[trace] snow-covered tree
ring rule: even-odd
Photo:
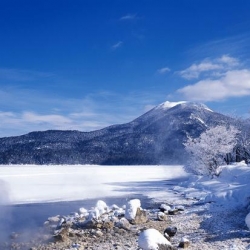
[[[238,162],[243,161],[243,160],[248,164],[250,161],[250,120],[248,119],[244,119],[238,118],[237,121],[237,128],[241,131],[240,135],[239,133],[238,142],[234,150],[235,152],[235,161]]]
[[[196,174],[218,176],[220,172],[220,166],[226,163],[225,160],[225,156],[233,150],[237,143],[237,135],[239,132],[239,130],[233,126],[225,126],[219,125],[209,129],[204,132],[197,138],[188,138],[187,142],[184,145],[186,150],[190,155],[190,161],[186,167],[187,170]]]

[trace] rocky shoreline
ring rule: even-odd
[[[4,250],[80,250],[88,249],[95,250],[113,249],[120,250],[131,250],[148,249],[140,247],[139,236],[148,229],[155,229],[164,237],[168,239],[171,245],[158,245],[158,249],[167,250],[188,248],[189,249],[200,249],[205,250],[218,249],[237,250],[250,249],[250,234],[244,224],[243,220],[246,209],[227,209],[215,204],[196,204],[197,200],[187,199],[183,199],[182,205],[178,204],[177,205],[165,203],[158,204],[154,204],[146,209],[141,208],[138,201],[129,205],[130,200],[125,206],[121,207],[114,205],[109,207],[102,201],[98,201],[96,205],[93,209],[89,210],[82,208],[78,211],[65,216],[59,215],[48,218],[44,225],[34,238],[25,241],[20,235],[13,233],[9,242],[1,243],[0,248]],[[177,233],[170,233],[176,229]]]

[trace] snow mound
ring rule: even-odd
[[[176,187],[174,191],[184,192],[185,197],[198,199],[203,200],[207,202],[225,203],[226,202],[232,206],[241,204],[245,206],[249,205],[250,197],[250,167],[243,162],[230,165],[222,166],[221,169],[222,169],[221,174],[217,177],[212,178],[205,176],[195,176],[191,177],[187,182],[182,183],[181,187]]]
[[[159,245],[171,246],[171,244],[160,232],[155,229],[151,229],[153,228],[145,230],[144,231],[140,233],[138,240],[139,247],[143,249],[144,250],[157,250],[159,249]]]

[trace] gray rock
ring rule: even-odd
[[[166,221],[167,219],[167,215],[163,212],[158,212],[157,215],[157,219],[160,221]]]
[[[124,217],[122,218],[117,222],[115,224],[116,227],[125,229],[126,230],[130,230],[131,225],[130,224],[128,220]]]
[[[148,220],[147,212],[146,211],[141,209],[142,208],[137,208],[136,214],[134,219],[129,222],[132,224],[142,224],[147,222]]]
[[[183,248],[188,248],[190,245],[190,241],[186,238],[184,236],[180,242],[178,247]]]
[[[176,234],[177,230],[177,227],[167,227],[164,232],[164,236],[165,234],[165,233],[171,237],[172,237]]]

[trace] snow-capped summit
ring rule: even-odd
[[[187,103],[186,101],[172,102],[167,101],[163,103],[156,107],[156,108],[160,108],[167,109],[171,108],[177,105]]]
[[[208,111],[213,112],[212,110],[208,108],[205,104],[195,102],[183,101],[173,102],[167,101],[163,103],[162,103],[154,108],[157,109],[162,109],[167,110],[177,106],[180,105],[180,107],[184,108],[185,107],[195,107],[208,110]]]

